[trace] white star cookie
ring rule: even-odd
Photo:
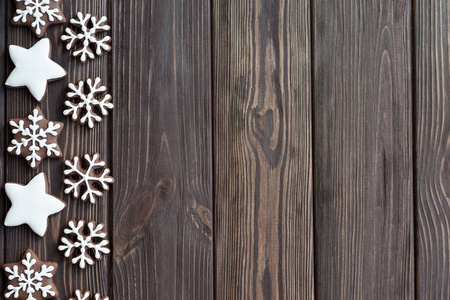
[[[7,214],[4,222],[5,226],[18,226],[24,224],[29,225],[34,232],[40,236],[43,237],[47,231],[48,217],[63,210],[66,205],[63,201],[47,193],[48,185],[46,176],[43,172],[35,176],[26,186],[15,183],[5,183],[5,191],[12,204],[10,209]]]
[[[67,73],[60,65],[50,59],[51,50],[50,39],[44,38],[37,42],[34,46],[29,49],[14,45],[9,45],[9,54],[16,68],[11,73],[6,82],[6,86],[18,88],[21,87],[27,87],[35,99],[39,102],[41,102],[47,90],[47,82],[56,80],[65,77]]]

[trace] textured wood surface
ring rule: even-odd
[[[314,0],[314,88],[313,95],[314,123],[314,169],[315,279],[316,295],[318,299],[414,299],[413,192],[411,49],[411,4],[407,1],[348,1]]]
[[[113,290],[116,299],[211,299],[213,295],[212,155],[211,142],[211,81],[210,6],[208,1],[196,0],[188,1],[172,1],[124,1],[114,6],[112,23],[121,25],[114,28],[113,40],[121,41],[115,45],[111,72],[113,92],[116,98],[113,119],[112,157],[117,183],[113,189],[114,203],[112,213],[114,227]]]
[[[423,299],[445,299],[450,297],[450,262],[448,258],[450,254],[449,238],[450,234],[450,208],[449,204],[450,196],[450,103],[449,94],[450,90],[449,57],[449,7],[447,1],[415,1],[415,51],[416,55],[415,66],[415,115],[416,149],[415,160],[417,172],[415,184],[416,192],[416,273],[418,298]]]
[[[67,78],[49,84],[49,93],[41,105],[24,89],[6,89],[3,84],[13,67],[6,48],[12,44],[29,47],[38,41],[29,28],[13,26],[9,23],[15,9],[13,0],[0,2],[0,162],[0,225],[10,204],[3,191],[4,181],[25,183],[42,170],[50,177],[51,193],[68,203],[66,210],[50,218],[49,235],[39,239],[28,227],[0,228],[0,264],[18,260],[29,246],[43,259],[57,261],[60,265],[55,281],[64,300],[77,288],[108,294],[113,299],[450,299],[449,227],[450,167],[449,108],[449,7],[445,0],[344,0],[245,0],[159,0],[139,1],[65,0],[62,7],[68,20],[79,11],[109,17],[113,51],[84,65],[69,55],[60,39],[65,25],[51,26],[46,35],[52,41],[52,58],[69,71]],[[63,159],[47,159],[33,172],[22,158],[6,154],[6,147],[12,135],[6,125],[8,118],[25,116],[38,104],[48,119],[66,123],[59,140],[66,159],[99,151],[116,180],[110,191],[95,206],[63,195]],[[71,218],[103,221],[110,234],[112,254],[85,271],[71,265],[56,248],[63,229]],[[62,115],[68,83],[100,75],[117,105],[112,114],[90,131]],[[0,293],[5,289],[5,276],[0,275]]]
[[[278,1],[214,0],[214,130],[215,185],[216,299],[307,299],[313,297],[312,185],[311,148],[311,106],[309,1]]]

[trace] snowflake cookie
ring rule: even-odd
[[[75,122],[78,120],[81,125],[85,125],[87,123],[90,128],[94,128],[94,122],[102,122],[102,118],[94,111],[95,106],[103,116],[108,116],[108,110],[115,108],[111,102],[112,98],[111,95],[107,94],[97,100],[96,95],[106,92],[107,88],[101,84],[101,79],[96,77],[94,83],[90,77],[86,82],[90,93],[85,93],[84,83],[82,80],[77,84],[69,83],[69,89],[72,90],[65,95],[71,99],[80,99],[81,101],[77,103],[76,102],[66,101],[65,104],[68,108],[62,113],[67,116],[72,114],[72,118]],[[82,116],[83,111],[84,115]]]
[[[50,58],[51,48],[50,41],[48,38],[44,38],[29,49],[27,49],[14,45],[9,45],[9,54],[15,66],[5,83],[6,86],[14,88],[27,87],[35,99],[40,103],[43,99],[47,90],[47,82],[56,80],[65,77],[67,73],[64,69]]]
[[[104,229],[104,224],[100,223],[98,224],[94,221],[89,221],[87,224],[88,232],[86,232],[86,221],[82,220],[78,221],[72,220],[68,222],[68,227],[63,231],[67,235],[72,235],[76,236],[75,241],[65,237],[61,238],[62,245],[57,248],[61,251],[64,251],[64,256],[68,258],[72,256],[73,257],[71,261],[74,265],[78,263],[81,269],[86,269],[86,263],[92,266],[95,262],[89,253],[90,249],[94,254],[95,259],[100,260],[103,258],[103,254],[110,254],[110,249],[108,248],[109,242],[106,238],[107,233]]]
[[[90,297],[91,294],[90,291],[82,291],[78,289],[75,292],[75,297],[70,297],[69,300],[88,300],[92,299]],[[101,296],[101,294],[100,293],[96,293],[93,299],[96,300],[109,300],[109,297],[105,296]]]
[[[63,173],[68,177],[63,181],[68,187],[63,191],[67,194],[73,193],[74,198],[79,198],[81,188],[83,188],[83,193],[81,196],[81,200],[85,203],[88,199],[92,204],[96,204],[97,197],[103,197],[103,192],[99,191],[98,188],[102,188],[104,190],[109,190],[108,184],[112,184],[114,182],[114,178],[109,175],[111,170],[105,167],[105,162],[99,159],[99,153],[94,153],[92,157],[88,154],[84,154],[84,159],[87,163],[87,168],[83,168],[79,157],[75,156],[72,161],[66,160],[64,164],[68,167]]]
[[[57,262],[41,261],[33,250],[27,249],[21,261],[14,263],[8,263],[3,265],[4,272],[8,280],[7,287],[4,294],[5,299],[34,300],[56,298],[58,297],[58,291],[54,283],[53,278],[56,272],[58,266]]]
[[[109,52],[111,49],[111,36],[105,36],[102,38],[97,38],[96,34],[102,32],[110,30],[110,26],[106,24],[107,20],[104,16],[100,18],[96,16],[92,16],[89,14],[84,15],[80,12],[77,12],[77,18],[70,19],[70,23],[76,27],[81,29],[81,33],[77,33],[70,28],[66,28],[67,35],[62,35],[61,39],[67,43],[66,48],[68,50],[76,47],[76,43],[80,45],[72,54],[75,58],[79,56],[82,63],[85,63],[89,57],[89,59],[94,59],[95,55],[99,56],[103,55],[103,51]],[[96,48],[95,54],[91,48],[90,44],[94,44]],[[89,21],[92,26],[88,27]]]
[[[59,122],[48,121],[43,114],[39,107],[35,107],[27,118],[19,119],[10,119],[9,124],[13,134],[13,138],[7,150],[9,153],[24,157],[33,170],[38,167],[43,159],[47,157],[54,158],[58,158],[62,156],[62,152],[57,142],[58,137],[62,130],[64,125],[63,123]]]
[[[67,206],[64,202],[48,193],[48,182],[45,173],[38,173],[26,186],[15,183],[5,183],[5,192],[12,205],[7,214],[4,222],[5,226],[18,226],[24,224],[29,225],[33,231],[41,237],[45,235],[48,225],[48,217],[61,211]]]
[[[61,6],[62,0],[14,0],[16,6],[16,10],[11,22],[14,25],[28,25],[30,28],[38,38],[43,37],[47,28],[53,24],[61,24],[67,22],[62,12]]]

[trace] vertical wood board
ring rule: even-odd
[[[197,0],[189,1],[174,0],[170,1],[119,1],[112,8],[113,23],[121,25],[115,28],[113,40],[120,41],[114,49],[111,75],[116,107],[113,115],[112,136],[112,158],[117,181],[113,189],[113,207],[112,214],[114,231],[113,278],[113,294],[115,299],[211,299],[213,295],[213,254],[211,124],[211,80],[210,9],[208,1]]]
[[[422,299],[444,299],[450,296],[450,263],[448,259],[449,255],[450,217],[450,122],[448,118],[450,113],[449,84],[450,77],[449,68],[449,16],[450,12],[447,1],[415,1],[415,80],[414,84],[415,100],[415,160],[416,176],[415,180],[416,200],[416,278],[418,297]]]
[[[414,299],[413,195],[412,134],[411,7],[410,1],[346,1],[314,0],[314,89],[313,93],[314,125],[314,222],[316,295],[318,299]]]
[[[214,119],[215,195],[216,299],[277,299],[312,298],[314,294],[312,220],[311,125],[310,51],[309,1],[268,1],[214,0],[213,4],[214,52]]]

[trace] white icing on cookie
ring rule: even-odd
[[[25,23],[30,22],[30,27],[35,33],[38,37],[42,36],[46,27],[51,23],[60,23],[65,21],[65,19],[61,12],[59,5],[57,7],[53,7],[53,4],[57,4],[60,0],[15,0],[16,3],[23,3],[23,9],[17,8],[15,16],[13,18],[13,24],[18,22]]]
[[[21,262],[16,264],[11,267],[5,267],[5,271],[8,275],[9,283],[15,283],[15,285],[11,284],[8,284],[8,291],[4,292],[7,299],[18,299],[21,292],[25,292],[28,295],[27,299],[37,299],[34,297],[40,294],[45,298],[56,296],[57,291],[53,289],[56,287],[52,284],[45,284],[45,278],[50,278],[53,284],[53,276],[56,271],[55,267],[44,264],[40,266],[37,266],[38,262],[33,256],[30,250],[28,250]],[[18,270],[23,269],[22,266],[26,268],[21,272]]]
[[[75,156],[72,162],[68,160],[64,161],[67,168],[64,173],[68,178],[63,181],[68,187],[63,191],[67,194],[73,193],[75,198],[79,198],[82,186],[85,190],[81,198],[82,202],[88,200],[95,205],[97,197],[103,197],[103,193],[97,188],[101,187],[104,191],[109,189],[108,184],[112,184],[114,182],[114,178],[110,176],[110,168],[105,168],[105,162],[101,160],[99,154],[95,153],[92,157],[88,154],[84,154],[84,159],[88,164],[87,170],[83,168],[81,163],[79,157]]]
[[[8,152],[13,153],[20,156],[24,148],[29,155],[26,158],[32,168],[36,168],[43,158],[43,155],[39,153],[42,148],[46,150],[45,154],[49,157],[61,157],[61,152],[57,143],[50,143],[50,136],[56,137],[58,136],[62,127],[61,123],[51,121],[46,123],[44,128],[40,126],[42,120],[44,120],[44,117],[38,108],[35,108],[28,118],[31,122],[28,126],[24,126],[25,124],[24,120],[20,120],[17,122],[11,119],[9,123],[12,128],[12,132],[17,139],[13,139],[10,146],[7,149]]]
[[[86,81],[88,93],[85,92],[85,86],[83,81],[81,81],[77,84],[70,83],[69,86],[70,92],[67,93],[67,97],[73,100],[80,100],[78,101],[66,101],[65,105],[69,108],[63,111],[64,116],[71,115],[74,121],[78,120],[83,126],[87,123],[90,128],[94,128],[94,122],[102,122],[102,117],[97,114],[94,109],[95,108],[104,116],[108,115],[108,110],[115,108],[112,102],[111,104],[112,97],[109,93],[101,97],[100,94],[107,91],[107,88],[101,84],[101,80],[98,76],[93,82],[90,77]]]
[[[5,84],[9,87],[27,87],[35,99],[41,102],[47,90],[47,81],[59,79],[66,76],[66,71],[59,65],[50,59],[50,54],[51,48],[49,39],[44,38],[29,49],[14,45],[9,46],[9,54],[16,68],[12,71]]]
[[[82,291],[78,289],[75,292],[75,297],[70,297],[69,300],[88,300],[92,299],[97,300],[109,300],[109,297],[107,296],[101,296],[101,294],[100,293],[96,293],[93,298],[90,297],[91,293],[90,291]]]
[[[93,252],[95,259],[100,260],[102,259],[104,254],[110,254],[110,249],[108,248],[109,242],[106,238],[107,234],[102,223],[98,224],[93,221],[87,222],[88,234],[84,234],[86,223],[84,220],[77,221],[72,220],[68,222],[68,227],[63,231],[67,235],[72,235],[76,237],[74,240],[64,237],[61,238],[62,245],[57,248],[61,251],[64,251],[64,256],[68,258],[74,255],[71,261],[74,265],[78,263],[80,268],[85,269],[87,265],[93,265],[95,262],[89,252]],[[78,251],[74,250],[78,249]]]
[[[33,231],[41,237],[45,235],[48,223],[48,217],[63,210],[66,205],[63,201],[47,193],[47,180],[44,173],[40,173],[33,178],[26,186],[15,183],[5,183],[5,191],[12,204],[10,209],[7,214],[4,222],[5,226],[18,226],[24,224],[29,225]]]
[[[28,249],[21,261],[16,263],[8,263],[3,266],[5,273],[7,274],[8,280],[7,290],[4,295],[6,299],[25,299],[24,296],[27,296],[26,300],[36,300],[40,293],[44,299],[57,297],[58,292],[54,284],[53,278],[56,271],[57,264],[53,262],[42,262],[32,250]]]
[[[106,24],[107,18],[104,16],[99,19],[95,16],[88,14],[85,15],[78,11],[77,18],[70,19],[70,23],[81,30],[80,34],[69,28],[65,28],[66,35],[62,35],[61,39],[67,43],[66,48],[68,51],[72,48],[76,48],[72,55],[75,57],[80,57],[81,62],[86,62],[88,58],[93,59],[95,58],[95,54],[98,56],[102,55],[104,51],[111,51],[111,36],[105,36],[101,38],[97,38],[97,33],[98,33],[110,30],[110,26]],[[91,45],[96,47],[94,55],[94,49],[91,49]],[[80,46],[76,46],[78,43]]]
[[[73,297],[69,298],[69,300],[85,300],[89,300],[90,292],[91,291],[85,291],[77,290],[76,289],[75,294],[76,299]]]

